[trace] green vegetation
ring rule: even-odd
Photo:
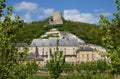
[[[24,24],[24,27],[23,28],[19,28],[17,32],[17,37],[16,37],[18,42],[20,43],[24,42],[30,44],[33,38],[38,38],[42,35],[47,31],[50,30],[51,27],[46,28],[42,25],[44,25],[43,22],[35,22],[28,24]]]
[[[49,26],[43,26],[45,25],[45,21],[47,20],[39,22],[34,22],[27,24],[24,25],[24,27],[19,29],[17,33],[17,38],[18,42],[21,42],[19,43],[24,42],[30,44],[32,40],[32,39],[37,38],[38,38],[46,32],[53,28],[56,28],[61,31],[66,31],[74,34],[85,41],[85,42],[90,43],[94,43],[99,45],[101,44],[100,39],[101,39],[98,31],[99,30],[99,26],[95,25],[96,24],[92,24],[77,22],[67,21],[65,20],[63,25],[57,25],[51,26],[47,25]],[[46,38],[48,38],[47,36]]]
[[[92,43],[100,45],[100,36],[98,30],[99,30],[99,26],[98,26],[94,24],[83,23],[79,22],[66,21],[65,20],[63,25],[57,25],[53,27],[57,27],[58,30],[62,31],[66,31],[76,35],[77,36],[82,39],[86,42],[88,43]]]
[[[50,59],[47,63],[46,66],[49,72],[51,77],[55,79],[57,79],[60,75],[60,73],[62,73],[64,69],[65,61],[65,56],[63,56],[63,52],[58,49],[58,42],[60,41],[57,41],[57,45],[56,50],[54,53],[50,50]]]
[[[97,44],[102,43],[100,44],[105,47],[107,51],[108,55],[110,58],[110,62],[106,63],[108,62],[101,60],[96,62],[86,63],[76,64],[78,65],[72,64],[66,64],[63,73],[68,73],[69,75],[60,77],[58,78],[63,78],[61,77],[68,79],[66,78],[71,79],[69,78],[75,79],[73,78],[77,79],[78,75],[80,79],[108,79],[114,79],[116,75],[120,75],[120,40],[119,42],[120,34],[120,1],[118,0],[116,0],[117,8],[117,12],[113,14],[116,17],[109,21],[108,18],[102,15],[100,17],[100,25],[98,26],[93,26],[95,27],[89,25],[88,27],[86,23],[85,25],[87,26],[82,27],[77,25],[80,23],[78,22],[65,21],[65,24],[61,25],[56,25],[52,27],[55,27],[62,31],[67,31],[72,33],[82,38],[82,37],[80,34],[81,33],[82,33],[79,28],[81,27],[83,31],[83,28],[88,31],[87,33],[83,32],[87,36],[85,39],[88,42],[92,43],[92,42]],[[71,75],[70,76],[71,73],[74,74],[74,78],[70,77]],[[98,37],[96,37],[96,35],[100,36]],[[101,39],[100,40],[96,39],[97,38]],[[105,74],[106,75],[108,76],[106,78]],[[93,36],[92,36],[93,34],[95,35]],[[93,38],[95,36],[94,40]],[[110,77],[108,77],[109,74]],[[93,29],[92,31],[90,30]],[[88,32],[88,36],[87,34]],[[83,35],[83,39],[84,37]],[[92,41],[93,39],[94,41]],[[76,76],[77,74],[77,78]],[[76,28],[78,29],[75,29]],[[98,42],[99,40],[99,43]]]
[[[34,62],[30,62],[25,61],[26,56],[27,52],[27,47],[25,47],[25,51],[22,53],[18,53],[17,42],[15,38],[16,38],[16,33],[18,28],[23,26],[23,22],[24,21],[20,20],[20,17],[16,15],[14,20],[11,20],[12,12],[12,7],[6,7],[5,0],[0,0],[0,5],[1,3],[0,8],[0,79],[23,79],[27,78],[31,75],[37,71],[37,66],[34,65],[37,65],[35,61]],[[2,22],[1,18],[3,17],[5,18]],[[5,15],[4,17],[4,13],[6,13]],[[26,64],[24,63],[26,62]],[[33,67],[34,66],[36,67]],[[34,71],[31,71],[32,70]]]
[[[114,79],[114,77],[112,75],[108,74],[98,74],[94,75],[88,74],[81,74],[79,75],[69,75],[61,76],[57,79]],[[50,76],[35,76],[30,79],[51,79]]]
[[[111,20],[107,20],[109,19],[103,15],[100,16],[101,20],[100,18],[100,26],[101,26],[100,28],[102,36],[102,43],[105,48],[106,48],[109,58],[110,56],[111,62],[111,68],[112,66],[111,73],[114,75],[120,75],[120,39],[119,41],[120,35],[120,0],[114,0],[116,1],[117,11],[112,15],[116,16]]]
[[[72,72],[77,71],[79,73],[85,73],[83,72],[87,73],[85,72],[90,72],[94,74],[98,73],[99,72],[103,73],[107,71],[110,71],[111,69],[110,63],[108,63],[104,60],[99,60],[96,62],[85,62],[87,63],[82,62],[82,63],[75,64],[69,63],[71,64],[66,63],[65,66],[64,72],[69,74],[70,73],[74,73]]]
[[[98,62],[89,62],[76,64],[72,63],[65,63],[63,73],[57,78],[60,79],[114,79],[114,75],[110,73],[111,71],[111,67],[110,63],[105,62],[107,61],[101,60],[96,61]],[[35,75],[30,78],[32,79],[54,79],[49,76],[51,75],[46,74],[42,75],[44,74],[39,73],[37,73],[37,75],[39,74],[39,76],[38,76]],[[53,69],[54,71],[56,70],[54,69]],[[54,66],[55,68],[55,65]]]
[[[108,20],[108,18],[103,15],[99,16],[101,17],[100,22],[100,26],[101,26],[100,28],[102,36],[102,43],[103,45],[106,49],[109,55],[108,56],[110,57],[111,61],[112,70],[111,70],[112,72],[111,73],[116,75],[120,74],[120,40],[118,39],[120,36],[120,0],[115,0],[116,2],[117,10],[114,14],[113,13],[114,17],[112,20]]]
[[[120,0],[116,0],[117,10],[116,14],[115,12],[114,15],[116,17],[111,20],[107,20],[109,19],[101,14],[100,24],[99,26],[92,24],[78,22],[66,21],[64,19],[64,24],[62,25],[47,26],[46,28],[44,25],[47,20],[40,22],[33,22],[29,24],[24,24],[25,23],[21,20],[19,16],[15,16],[15,20],[11,20],[12,11],[12,7],[7,7],[7,11],[5,17],[4,15],[5,18],[2,22],[0,19],[0,79],[24,79],[29,77],[30,75],[34,79],[38,78],[39,79],[49,79],[50,77],[48,76],[34,76],[33,74],[37,72],[38,68],[38,66],[35,61],[31,61],[31,62],[25,60],[27,52],[27,47],[25,47],[25,51],[21,54],[22,53],[18,53],[17,46],[16,48],[18,42],[27,42],[29,45],[33,38],[37,38],[52,28],[56,28],[60,30],[61,31],[67,31],[72,33],[76,35],[80,38],[84,40],[88,43],[100,44],[106,48],[109,58],[110,56],[111,61],[107,63],[106,61],[102,60],[100,60],[96,62],[91,62],[76,64],[71,64],[65,63],[65,59],[62,54],[62,51],[59,51],[57,46],[56,50],[57,49],[55,53],[53,55],[50,51],[51,57],[50,61],[48,61],[46,67],[50,73],[51,78],[57,79],[114,79],[114,75],[120,75],[120,26]],[[1,19],[3,15],[6,7],[5,2],[5,0],[0,0],[1,5],[0,6],[0,17]],[[23,25],[23,23],[25,27],[21,28]],[[47,35],[50,36],[55,36],[53,35]],[[62,76],[60,75],[62,72]]]

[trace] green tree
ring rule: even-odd
[[[39,69],[39,66],[37,65],[35,60],[31,61],[33,62],[28,62],[25,64],[29,67],[27,67],[27,71],[32,77],[32,74],[36,73]]]
[[[52,78],[57,79],[60,75],[60,73],[64,70],[65,60],[65,56],[63,56],[63,52],[58,49],[58,42],[57,40],[57,45],[56,50],[53,54],[51,50],[50,51],[50,59],[47,63],[46,66]]]
[[[98,70],[101,70],[99,71],[104,72],[107,68],[107,62],[104,60],[98,60],[97,62],[97,66]]]
[[[25,51],[21,54],[18,53],[17,43],[15,37],[16,37],[16,33],[18,28],[23,26],[23,22],[24,24],[23,20],[20,20],[20,17],[16,15],[14,20],[11,20],[12,13],[12,9],[14,8],[10,7],[6,7],[5,0],[0,0],[0,79],[24,79],[28,77],[30,73],[31,72],[27,72],[28,65],[26,65],[24,61],[25,61],[26,56],[27,52],[27,48],[25,46]],[[3,18],[5,19],[2,19]]]
[[[113,15],[116,17],[111,20],[107,20],[109,19],[103,15],[100,16],[101,20],[100,18],[100,27],[101,25],[100,29],[102,36],[102,43],[103,45],[106,49],[109,55],[107,56],[109,56],[111,61],[112,69],[113,74],[120,74],[120,43],[119,39],[116,38],[120,37],[120,27],[119,29],[120,25],[120,0],[115,0],[117,8],[117,10]]]

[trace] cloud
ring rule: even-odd
[[[23,20],[25,20],[25,22],[29,22],[28,23],[35,20],[42,20],[50,16],[52,16],[52,14],[54,10],[53,8],[48,8],[38,7],[40,6],[36,3],[32,2],[22,1],[23,2],[14,4],[14,6],[15,12],[19,13]]]
[[[36,16],[32,17],[33,15],[37,15],[36,11],[37,12],[38,12],[42,9],[39,8],[37,3],[31,2],[22,1],[21,3],[18,3],[14,5],[15,12],[19,12],[20,15],[25,22],[29,23],[33,21],[33,19],[36,19],[33,17],[38,17]],[[23,13],[24,13],[24,14],[23,15]]]
[[[52,8],[46,8],[48,9],[44,9],[43,11],[45,15],[51,16],[53,13],[54,9]]]
[[[16,15],[16,14],[13,13],[11,16],[11,20],[14,20]],[[0,20],[0,21],[4,21],[5,20],[5,16],[2,16]]]
[[[111,16],[113,14],[109,12],[105,12],[104,9],[95,9],[94,11],[97,16],[100,16],[101,14],[107,16]]]
[[[45,19],[45,16],[40,16],[42,15],[38,16],[38,19],[41,20]]]
[[[94,12],[101,12],[105,10],[102,9],[95,9]]]
[[[26,13],[22,18],[24,21],[29,23],[32,22],[32,19],[29,13]]]
[[[31,12],[38,9],[38,4],[32,2],[28,2],[24,1],[18,4],[15,4],[14,7],[16,11],[26,11]]]
[[[91,24],[96,23],[97,23],[99,19],[99,18],[96,17],[90,13],[80,13],[79,10],[75,9],[70,9],[72,10],[64,10],[64,18],[67,20],[76,21],[80,22],[93,23]]]
[[[12,14],[11,19],[12,20],[14,20],[16,15],[17,14]]]
[[[39,6],[39,4],[33,2],[27,1],[21,1],[23,2],[14,4],[14,6],[15,12],[19,14],[23,19],[24,20],[26,21],[24,22],[30,22],[36,20],[42,20],[50,16],[52,16],[52,14],[54,10],[54,8],[44,8]],[[97,17],[101,14],[104,14],[105,16],[109,16],[112,14],[109,12],[104,12],[104,10],[102,9],[95,9],[93,13],[94,14],[88,13],[81,13],[79,10],[75,9],[70,9],[68,10],[64,10],[63,16],[66,20],[77,21],[91,23],[98,23],[99,17]],[[14,18],[14,16],[11,17]]]
[[[109,12],[103,12],[98,14],[101,15],[101,14],[105,16],[109,16],[113,14]]]

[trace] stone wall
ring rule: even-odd
[[[85,62],[98,61],[96,60],[101,59],[101,56],[93,50],[87,50],[81,51],[83,50],[77,50],[80,49],[76,46],[77,47],[73,46],[69,46],[69,47],[64,46],[60,46],[58,47],[60,51],[63,51],[63,55],[65,55],[65,61],[68,62],[76,63],[81,62]],[[40,64],[45,65],[48,60],[50,60],[50,48],[53,54],[56,50],[56,47],[54,46],[48,47],[50,46],[44,46],[42,47],[37,47],[37,51],[39,54],[43,59],[42,61],[37,61],[39,65]],[[28,54],[31,53],[35,53],[36,51],[36,47],[35,46],[31,46],[27,48],[29,48]],[[23,52],[24,51],[24,47],[19,47],[18,50],[19,52]]]
[[[63,24],[62,15],[63,14],[59,11],[55,11],[53,12],[53,16],[50,20],[49,18],[49,25],[50,25]]]

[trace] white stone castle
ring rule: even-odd
[[[56,50],[57,40],[59,40],[59,47],[58,45],[59,50],[63,51],[63,55],[65,56],[65,61],[69,63],[73,63],[88,62],[92,62],[96,61],[100,59],[102,59],[105,57],[101,57],[101,55],[95,50],[101,51],[99,52],[104,52],[104,53],[106,52],[105,49],[100,46],[95,45],[91,44],[86,44],[85,42],[74,35],[70,33],[66,32],[61,32],[54,28],[55,29],[52,29],[48,32],[47,32],[39,38],[37,39],[33,39],[31,43],[28,48],[29,48],[27,59],[29,60],[33,60],[33,59],[37,60],[37,62],[40,66],[44,66],[46,63],[46,62],[50,60],[50,50],[51,48],[53,54]],[[18,44],[19,50],[18,48],[19,53],[24,52],[24,44]]]

